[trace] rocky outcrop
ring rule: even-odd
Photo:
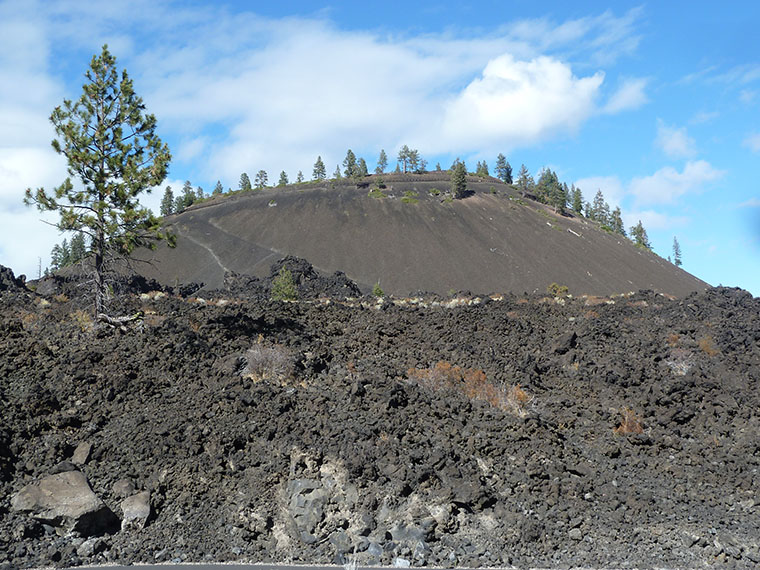
[[[112,531],[118,522],[116,516],[93,492],[84,474],[78,471],[66,471],[45,477],[37,483],[27,485],[11,498],[11,507],[14,511],[28,514],[37,520],[55,527],[63,534],[75,532],[83,536],[99,535]]]

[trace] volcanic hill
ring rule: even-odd
[[[386,293],[405,295],[417,290],[446,294],[453,291],[494,292],[544,292],[551,283],[568,286],[571,293],[606,295],[646,289],[679,297],[705,289],[708,285],[662,258],[580,216],[555,213],[551,207],[524,197],[513,187],[493,178],[468,177],[469,197],[456,201],[449,197],[450,180],[447,173],[434,172],[418,175],[393,174],[367,177],[357,182],[346,179],[307,183],[214,197],[165,220],[177,237],[176,250],[163,246],[142,256],[155,262],[141,271],[163,283],[202,282],[207,290],[222,287],[226,271],[265,277],[273,261],[288,254],[307,259],[324,274],[342,270],[366,292],[377,282]]]

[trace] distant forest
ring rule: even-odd
[[[630,238],[637,246],[651,250],[651,246],[646,230],[641,221],[627,231],[624,226],[620,207],[611,209],[600,188],[591,201],[585,199],[581,188],[560,181],[555,171],[544,167],[540,172],[536,181],[523,163],[514,179],[513,168],[501,152],[496,158],[493,177],[521,192],[523,196],[551,206],[559,213],[571,212],[600,224],[603,230]],[[306,182],[303,172],[299,170],[292,184],[286,171],[280,172],[276,185],[270,185],[268,173],[264,170],[259,170],[252,181],[246,172],[241,173],[236,189],[228,188],[226,192],[220,180],[208,195],[201,186],[194,187],[189,180],[185,182],[180,192],[176,196],[171,186],[166,186],[160,205],[161,217],[180,213],[190,206],[214,196],[260,190],[266,188],[344,179],[360,180],[370,175],[366,160],[349,149],[341,165],[337,165],[330,179],[323,159],[319,155],[313,165],[311,179]],[[456,198],[464,197],[465,175],[474,176],[486,179],[492,176],[489,166],[485,160],[477,162],[474,171],[468,170],[466,164],[458,157],[446,171],[438,162],[432,170],[428,170],[428,163],[417,150],[404,145],[397,154],[394,173],[401,174],[406,173],[421,174],[429,172],[445,172],[451,176],[453,193]],[[53,270],[78,262],[87,255],[88,248],[84,236],[78,233],[70,242],[65,240],[53,247],[51,265]],[[382,175],[388,172],[389,160],[384,148],[379,154],[373,174]],[[680,247],[674,237],[674,255],[676,264],[681,265]]]

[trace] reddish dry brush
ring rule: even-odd
[[[621,409],[622,419],[620,423],[613,431],[617,434],[622,435],[635,434],[639,434],[643,433],[643,426],[640,419],[634,411],[629,408]]]
[[[720,350],[717,346],[712,336],[707,335],[699,339],[698,344],[699,348],[706,354],[711,357],[713,357],[719,354]]]
[[[489,382],[484,371],[480,369],[471,369],[451,364],[447,361],[440,361],[432,367],[423,369],[411,368],[407,371],[407,377],[421,386],[434,391],[443,390],[453,390],[459,392],[469,399],[483,401],[492,406],[523,417],[529,413],[528,407],[533,398],[518,385],[507,387],[501,387]]]

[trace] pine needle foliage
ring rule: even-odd
[[[156,240],[166,239],[172,244],[174,238],[160,229],[160,220],[138,202],[138,196],[151,190],[165,179],[171,157],[168,146],[155,134],[157,121],[154,115],[146,113],[142,99],[135,93],[132,81],[125,70],[119,71],[115,58],[104,44],[101,54],[92,57],[81,97],[75,101],[65,99],[62,105],[55,108],[50,118],[58,138],[52,142],[53,149],[67,159],[69,177],[51,192],[42,188],[26,190],[24,203],[35,206],[41,211],[58,211],[61,217],[56,225],[61,231],[81,231],[90,238],[94,284],[94,304],[96,315],[104,314],[108,291],[107,274],[116,260],[128,260],[137,246],[155,247]],[[77,185],[72,182],[72,177],[79,179]]]

